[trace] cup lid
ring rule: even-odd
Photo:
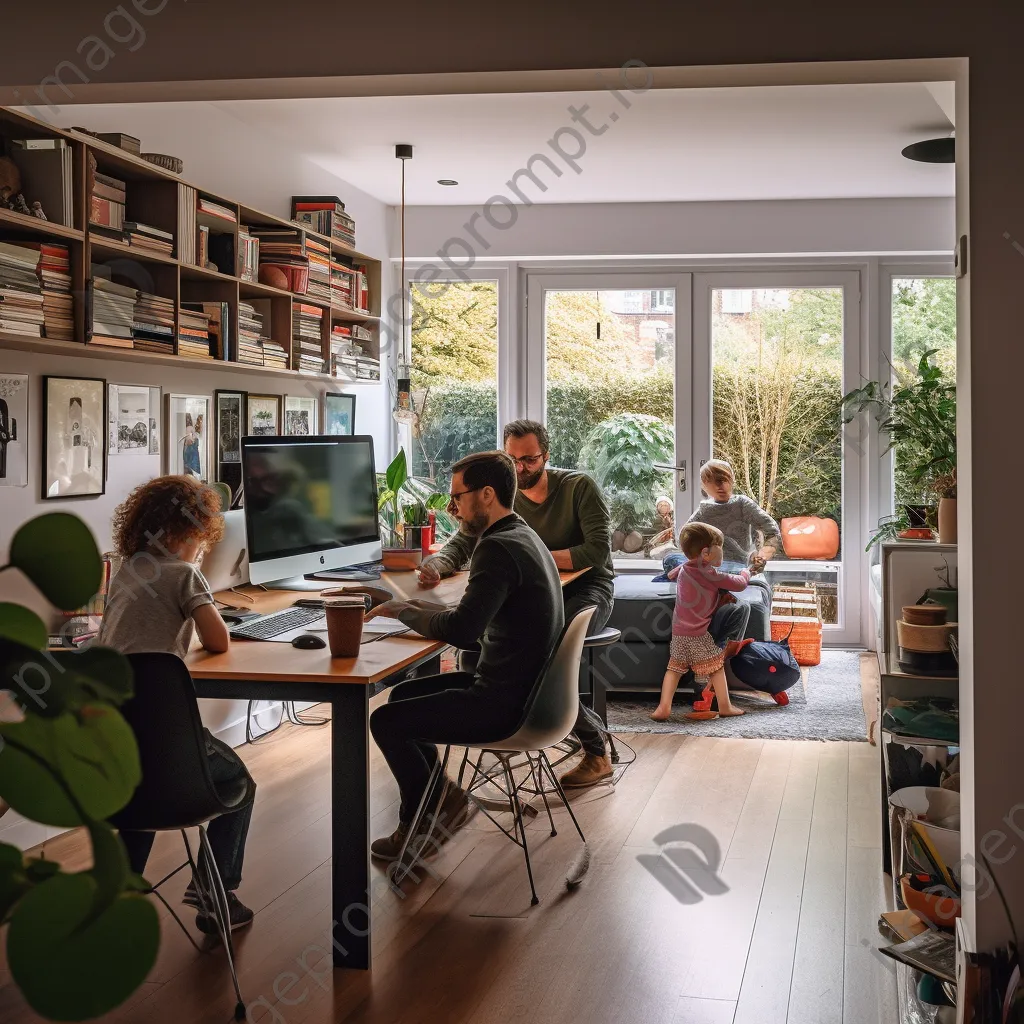
[[[358,607],[365,609],[367,603],[363,595],[351,595],[349,596],[341,596],[326,598],[324,601],[324,608],[331,608]]]

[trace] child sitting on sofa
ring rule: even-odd
[[[673,697],[683,674],[692,669],[700,690],[704,689],[709,679],[718,701],[718,715],[735,716],[745,713],[732,704],[724,670],[725,650],[717,645],[709,630],[712,617],[719,603],[720,591],[743,591],[748,585],[750,573],[745,567],[737,574],[721,573],[724,537],[721,530],[703,523],[689,522],[681,531],[678,544],[688,561],[670,570],[669,577],[677,581],[677,592],[673,620],[669,664],[663,680],[660,703],[650,717],[656,721],[666,721],[671,715]],[[686,714],[687,719],[704,719],[717,717],[714,711],[704,710]]]

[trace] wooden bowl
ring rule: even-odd
[[[941,626],[947,622],[948,610],[945,606],[937,604],[924,604],[918,605],[902,606],[902,620],[910,625],[931,626]]]
[[[961,901],[954,898],[919,891],[910,886],[910,876],[903,876],[900,880],[901,897],[906,907],[923,919],[940,928],[951,930],[955,927],[956,919],[961,916]]]
[[[141,153],[141,159],[169,171],[174,174],[181,174],[184,167],[183,161],[177,157],[164,154],[150,153]]]
[[[950,634],[955,628],[955,624],[946,623],[935,625],[920,625],[901,620],[897,624],[898,645],[905,650],[930,653],[949,653],[950,649],[949,640]]]

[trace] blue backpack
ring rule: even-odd
[[[740,681],[753,688],[773,695],[789,689],[800,677],[800,669],[794,656],[789,647],[788,639],[780,641],[751,641],[745,644],[739,652],[732,656],[729,663],[730,669]]]

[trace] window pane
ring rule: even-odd
[[[840,403],[843,392],[843,289],[782,289],[715,289],[712,295],[713,456],[730,462],[736,478],[736,492],[750,496],[777,521],[798,516],[834,520],[842,538],[842,457]],[[815,544],[815,532],[807,533],[804,557],[791,559],[781,550],[775,557],[788,563],[768,576],[775,583],[784,581],[817,583],[825,623],[838,625],[843,620],[837,602],[838,566],[843,554],[825,553],[828,543]],[[835,529],[824,524],[807,524],[809,530]]]
[[[904,278],[892,280],[892,358],[895,390],[899,389],[901,380],[916,379],[918,365],[925,352],[932,352],[931,361],[940,368],[949,383],[956,384],[956,283],[954,278]],[[934,495],[923,491],[921,485],[912,483],[910,470],[926,456],[916,446],[898,445],[894,450],[895,504],[934,503]]]
[[[434,481],[445,490],[450,482],[450,467],[465,455],[497,446],[498,293],[496,281],[452,281],[410,286],[411,318],[412,379],[417,409],[423,409],[411,452],[413,475]]]
[[[604,490],[612,511],[613,548],[617,556],[645,557],[665,526],[658,520],[655,507],[658,496],[672,496],[672,473],[653,464],[674,464],[675,289],[546,291],[545,309],[547,425],[551,438],[551,463],[562,468],[583,468],[594,475]]]

